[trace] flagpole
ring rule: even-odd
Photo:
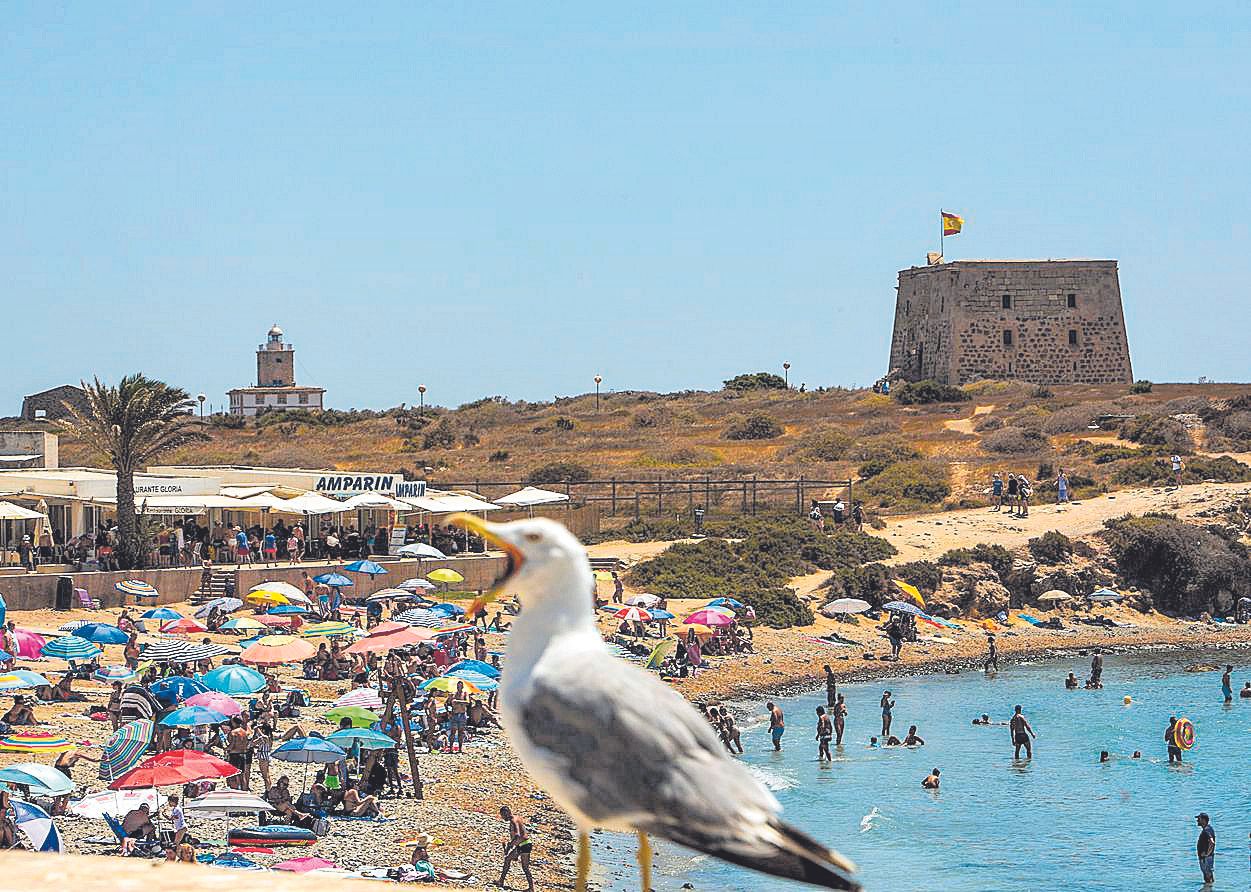
[[[945,228],[942,209],[940,207],[940,263],[945,260]]]

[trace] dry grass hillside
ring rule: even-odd
[[[1010,382],[982,382],[964,388],[967,401],[911,405],[865,390],[761,390],[672,393],[624,392],[602,395],[598,412],[594,394],[535,404],[487,397],[454,409],[428,408],[424,416],[409,408],[308,417],[276,412],[235,428],[223,417],[212,420],[210,441],[175,453],[172,462],[403,471],[439,483],[482,480],[521,481],[552,462],[573,463],[595,479],[667,477],[729,479],[747,476],[822,479],[864,478],[857,492],[869,505],[891,512],[948,507],[981,498],[992,470],[1024,472],[1046,492],[1044,482],[1063,466],[1079,493],[1161,481],[1167,474],[1168,453],[1198,451],[1187,464],[1192,479],[1245,480],[1251,469],[1208,453],[1228,453],[1237,458],[1251,450],[1251,385],[1157,385],[1144,394],[1123,386],[1061,386],[1045,388]],[[100,463],[79,444],[64,441],[62,464]],[[1092,419],[1109,415],[1128,417],[1091,431]]]

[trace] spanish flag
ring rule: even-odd
[[[960,233],[964,222],[963,218],[954,213],[940,212],[942,220],[943,234],[945,236],[955,235]]]

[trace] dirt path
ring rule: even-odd
[[[1029,517],[1019,518],[982,508],[889,519],[886,530],[874,532],[890,541],[900,552],[891,562],[931,559],[949,549],[983,542],[1015,548],[1049,530],[1058,530],[1072,537],[1087,535],[1099,530],[1107,520],[1129,513],[1139,514],[1151,511],[1167,511],[1186,517],[1204,509],[1236,501],[1251,494],[1251,484],[1205,484],[1186,485],[1180,489],[1158,487],[1124,490],[1061,508],[1051,504],[1032,506]]]
[[[975,433],[974,426],[978,417],[984,415],[988,414],[995,409],[995,405],[990,404],[986,405],[979,405],[975,407],[971,416],[967,418],[947,420],[943,422],[944,427],[950,430],[967,434],[971,434]]]

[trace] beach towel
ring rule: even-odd
[[[1034,626],[1041,626],[1045,624],[1045,622],[1032,616],[1021,613],[1018,617]]]

